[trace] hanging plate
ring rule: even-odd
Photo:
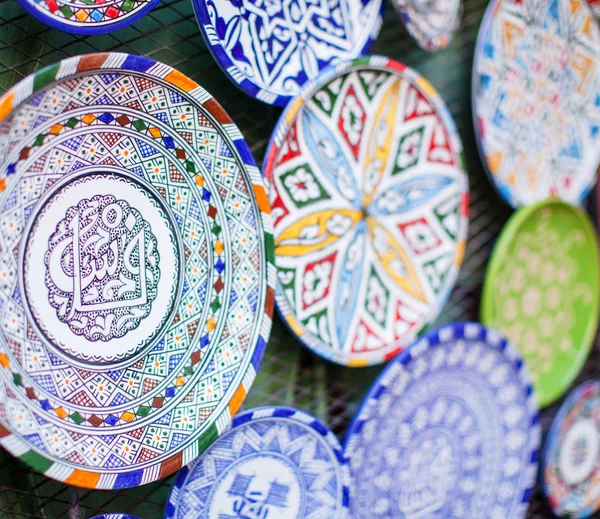
[[[208,46],[217,62],[232,81],[248,94],[266,103],[284,106],[299,93],[303,85],[317,76],[323,68],[341,61],[358,57],[367,51],[378,34],[382,24],[383,0],[317,0],[306,2],[300,0],[257,2],[246,0],[193,0],[196,16]]]
[[[350,501],[352,517],[371,518],[426,517],[430,519],[444,519],[450,517],[484,517],[492,519],[517,519],[525,516],[537,468],[537,453],[540,442],[539,412],[527,370],[517,351],[498,334],[476,323],[460,323],[444,327],[426,335],[395,359],[384,371],[371,389],[350,426],[344,445],[344,455],[349,459],[352,482]]]
[[[587,518],[600,509],[600,380],[585,382],[571,393],[560,409],[550,429],[545,448],[543,477],[545,494],[553,511],[558,517]]]
[[[266,157],[264,174],[269,183],[274,216],[278,279],[277,306],[282,316],[301,341],[318,354],[342,365],[359,366],[384,362],[408,345],[425,325],[435,319],[453,287],[464,252],[468,223],[468,185],[463,166],[461,142],[449,112],[431,85],[411,69],[389,59],[377,56],[348,62],[322,75],[284,112],[274,132]]]
[[[431,51],[436,51],[447,47],[451,42],[460,25],[462,10],[462,0],[394,0],[393,4],[410,34],[422,48]]]
[[[502,332],[518,347],[529,366],[539,395],[540,404],[543,408],[558,399],[570,386],[584,365],[594,340],[599,314],[599,285],[598,246],[593,224],[583,210],[560,201],[556,200],[539,203],[516,212],[506,225],[495,247],[486,275],[481,306],[481,319],[483,323]]]
[[[170,494],[164,519],[193,519],[243,517],[278,519],[346,519],[348,511],[349,475],[339,442],[333,433],[325,425],[306,413],[285,407],[263,407],[241,414],[233,419],[232,430],[220,438],[193,464],[181,470]]]
[[[0,445],[47,476],[75,485],[100,488],[132,487],[162,478],[193,459],[225,429],[251,386],[269,335],[274,294],[271,285],[272,236],[268,202],[259,173],[242,136],[219,104],[195,82],[167,65],[131,55],[106,53],[69,58],[26,78],[0,99],[0,189],[0,419]]]
[[[475,129],[483,163],[492,181],[506,201],[515,208],[553,197],[580,204],[594,184],[600,159],[600,31],[586,0],[537,0],[522,2],[495,0],[489,4],[479,31],[473,71],[473,97]]]
[[[56,29],[76,34],[89,35],[102,34],[120,29],[133,23],[149,12],[161,0],[18,0],[21,6],[33,16],[49,26]]]

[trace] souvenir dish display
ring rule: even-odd
[[[285,110],[273,134],[263,170],[268,183],[273,210],[278,286],[276,300],[279,311],[295,335],[312,350],[327,359],[347,366],[362,366],[387,361],[410,343],[423,327],[436,318],[454,284],[464,252],[468,223],[468,183],[463,169],[462,146],[449,112],[431,85],[412,70],[387,58],[374,56],[336,66],[307,87],[300,97]]]
[[[452,40],[460,24],[462,9],[462,0],[394,0],[393,4],[410,34],[421,47],[430,51],[440,50],[448,46]]]
[[[596,380],[584,383],[571,393],[560,409],[553,422],[546,442],[543,473],[545,494],[553,511],[558,517],[587,518],[600,509],[600,381]]]
[[[549,200],[518,210],[505,226],[496,245],[489,264],[484,285],[481,306],[481,319],[483,323],[501,331],[518,347],[530,368],[542,408],[549,405],[565,393],[584,365],[594,340],[599,314],[599,289],[598,245],[593,225],[583,210],[557,200]]]
[[[89,35],[102,34],[126,27],[141,18],[157,5],[160,0],[17,0],[21,6],[33,16],[51,27],[60,30],[76,34]]]
[[[460,323],[443,327],[426,335],[392,361],[372,387],[351,424],[344,443],[344,453],[349,461],[352,480],[350,503],[352,516],[373,518],[418,517],[436,518],[459,517],[487,517],[492,519],[525,518],[531,489],[535,480],[541,432],[536,399],[525,364],[516,350],[496,332],[474,323]]]
[[[276,519],[339,519],[348,517],[349,473],[339,442],[333,433],[317,419],[301,411],[283,407],[265,407],[246,412],[233,418],[232,429],[211,445],[195,463],[181,470],[170,494],[164,519],[189,519],[249,517]]]
[[[473,110],[476,134],[483,163],[497,189],[510,205],[517,207],[534,203],[550,197],[556,197],[576,204],[581,202],[594,184],[600,159],[600,30],[587,3],[582,0],[533,0],[525,2],[496,0],[490,2],[479,31],[473,71]]]
[[[220,105],[196,83],[171,67],[146,58],[105,52],[66,59],[23,80],[0,99],[0,163],[2,192],[0,203],[0,445],[49,477],[83,487],[114,488],[137,486],[164,477],[190,462],[225,429],[251,386],[269,336],[274,295],[272,233],[268,201],[259,172],[241,134]]]
[[[248,94],[266,103],[284,106],[299,93],[303,85],[317,76],[322,69],[344,60],[355,58],[366,52],[381,29],[383,4],[382,0],[318,0],[307,2],[300,1],[259,3],[248,0],[192,0],[199,24],[208,46],[216,61],[233,82]]]

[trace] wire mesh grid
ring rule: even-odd
[[[78,37],[47,28],[25,13],[14,0],[0,0],[0,93],[39,68],[69,56],[98,51],[116,51],[145,55],[177,68],[198,82],[216,97],[239,126],[260,165],[270,136],[281,110],[265,105],[246,96],[229,81],[214,62],[198,29],[190,0],[164,0],[148,15],[130,27],[101,36]],[[431,81],[445,100],[454,117],[464,144],[471,191],[469,240],[462,270],[455,288],[437,324],[443,324],[458,320],[477,320],[482,280],[494,242],[510,212],[491,187],[478,157],[471,118],[470,76],[476,35],[487,0],[466,0],[461,29],[451,48],[436,54],[430,54],[417,48],[405,32],[391,6],[387,5],[382,31],[371,52],[387,55],[411,66]],[[381,370],[381,367],[358,369],[343,368],[323,361],[301,347],[276,317],[270,342],[255,383],[245,403],[246,408],[262,405],[291,405],[307,411],[327,422],[341,439],[368,388]],[[145,519],[161,518],[174,476],[141,487],[117,491],[95,491],[76,488],[47,479],[0,449],[0,517],[31,519],[88,518],[97,514],[111,512],[131,513]],[[537,519],[551,516],[537,488],[527,517]],[[597,343],[579,380],[591,378],[600,364],[599,349]],[[542,425],[547,429],[556,410],[557,405],[542,412]]]

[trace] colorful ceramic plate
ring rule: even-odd
[[[495,247],[486,275],[481,306],[481,322],[501,331],[517,346],[530,367],[541,405],[545,407],[563,395],[583,367],[593,343],[599,315],[599,277],[597,237],[589,217],[580,209],[554,199],[519,210],[507,223]]]
[[[378,34],[382,23],[383,0],[313,0],[306,2],[300,0],[257,2],[249,0],[193,0],[197,19],[206,41],[217,62],[232,81],[248,94],[266,103],[284,106],[299,93],[304,84],[318,75],[321,70],[331,64],[357,57],[366,52]]]
[[[72,33],[86,35],[102,34],[122,28],[136,21],[149,12],[161,0],[18,0],[22,7],[39,20],[53,28]]]
[[[419,331],[437,315],[454,284],[463,255],[468,223],[468,184],[463,168],[461,142],[449,112],[431,85],[411,69],[389,59],[375,56],[350,62],[332,69],[306,88],[301,97],[284,112],[274,132],[265,161],[264,173],[269,182],[275,227],[278,278],[277,307],[290,328],[310,349],[330,360],[345,365],[360,366],[385,362],[413,340]]]
[[[525,2],[497,0],[490,2],[479,31],[473,73],[474,121],[483,163],[502,196],[514,207],[531,204],[550,197],[557,197],[573,203],[581,202],[594,184],[600,159],[600,30],[585,0],[532,0]]]
[[[353,484],[350,499],[352,517],[378,518],[421,517],[444,519],[450,517],[505,519],[524,518],[537,469],[540,434],[537,404],[526,367],[516,350],[496,332],[474,323],[460,323],[444,327],[426,335],[399,356],[386,368],[370,391],[350,427],[345,441],[344,452],[349,461]]]
[[[571,393],[559,411],[551,427],[546,443],[544,458],[544,491],[554,513],[560,517],[587,518],[600,509],[600,381],[588,381]]]
[[[347,464],[342,455],[339,441],[326,426],[313,417],[303,412],[283,407],[263,407],[244,413],[233,419],[232,430],[218,440],[193,464],[180,471],[169,498],[164,519],[248,518],[291,519],[346,519],[348,512],[349,476]]]
[[[400,15],[408,31],[421,47],[430,51],[441,50],[449,45],[460,24],[462,9],[462,0],[394,0],[393,4]]]
[[[268,200],[250,152],[239,131],[218,103],[195,82],[166,65],[131,55],[103,53],[71,58],[42,70],[18,84],[0,99],[0,312],[0,445],[48,476],[79,486],[106,488],[132,487],[162,478],[190,462],[225,429],[251,386],[269,335],[273,302],[272,239]]]
[[[588,0],[589,5],[592,9],[592,11],[597,18],[600,18],[600,0]]]

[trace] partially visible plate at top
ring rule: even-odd
[[[167,65],[128,54],[104,53],[71,58],[43,69],[19,83],[0,99],[0,445],[47,476],[75,485],[99,488],[132,487],[162,478],[190,462],[228,426],[254,380],[270,331],[273,304],[272,239],[268,201],[259,171],[242,136],[221,106],[197,83]]]
[[[217,62],[231,79],[235,83],[248,94],[266,103],[284,106],[299,93],[303,85],[314,78],[326,67],[348,59],[356,58],[366,52],[378,34],[382,23],[383,0],[317,0],[306,2],[300,0],[256,2],[249,0],[193,0],[197,19],[206,41]]]
[[[473,71],[473,109],[475,130],[483,163],[493,183],[507,202],[515,208],[553,197],[577,204],[584,199],[595,182],[600,159],[600,29],[586,0],[532,0],[525,2],[494,0],[489,4],[480,28],[476,47]]]
[[[30,14],[51,27],[60,30],[77,34],[88,35],[101,34],[117,30],[133,23],[149,12],[161,0],[18,0],[22,7],[27,10]]]
[[[460,25],[462,10],[462,0],[394,0],[393,4],[410,34],[421,47],[430,51],[436,51],[447,47],[451,42]]]
[[[500,334],[475,323],[455,323],[426,334],[390,363],[370,390],[349,428],[344,444],[344,455],[349,461],[352,480],[350,500],[352,516],[357,518],[386,519],[425,517],[429,519],[463,518],[516,519],[525,517],[531,492],[536,477],[541,430],[538,420],[539,409],[526,366],[516,350]]]

